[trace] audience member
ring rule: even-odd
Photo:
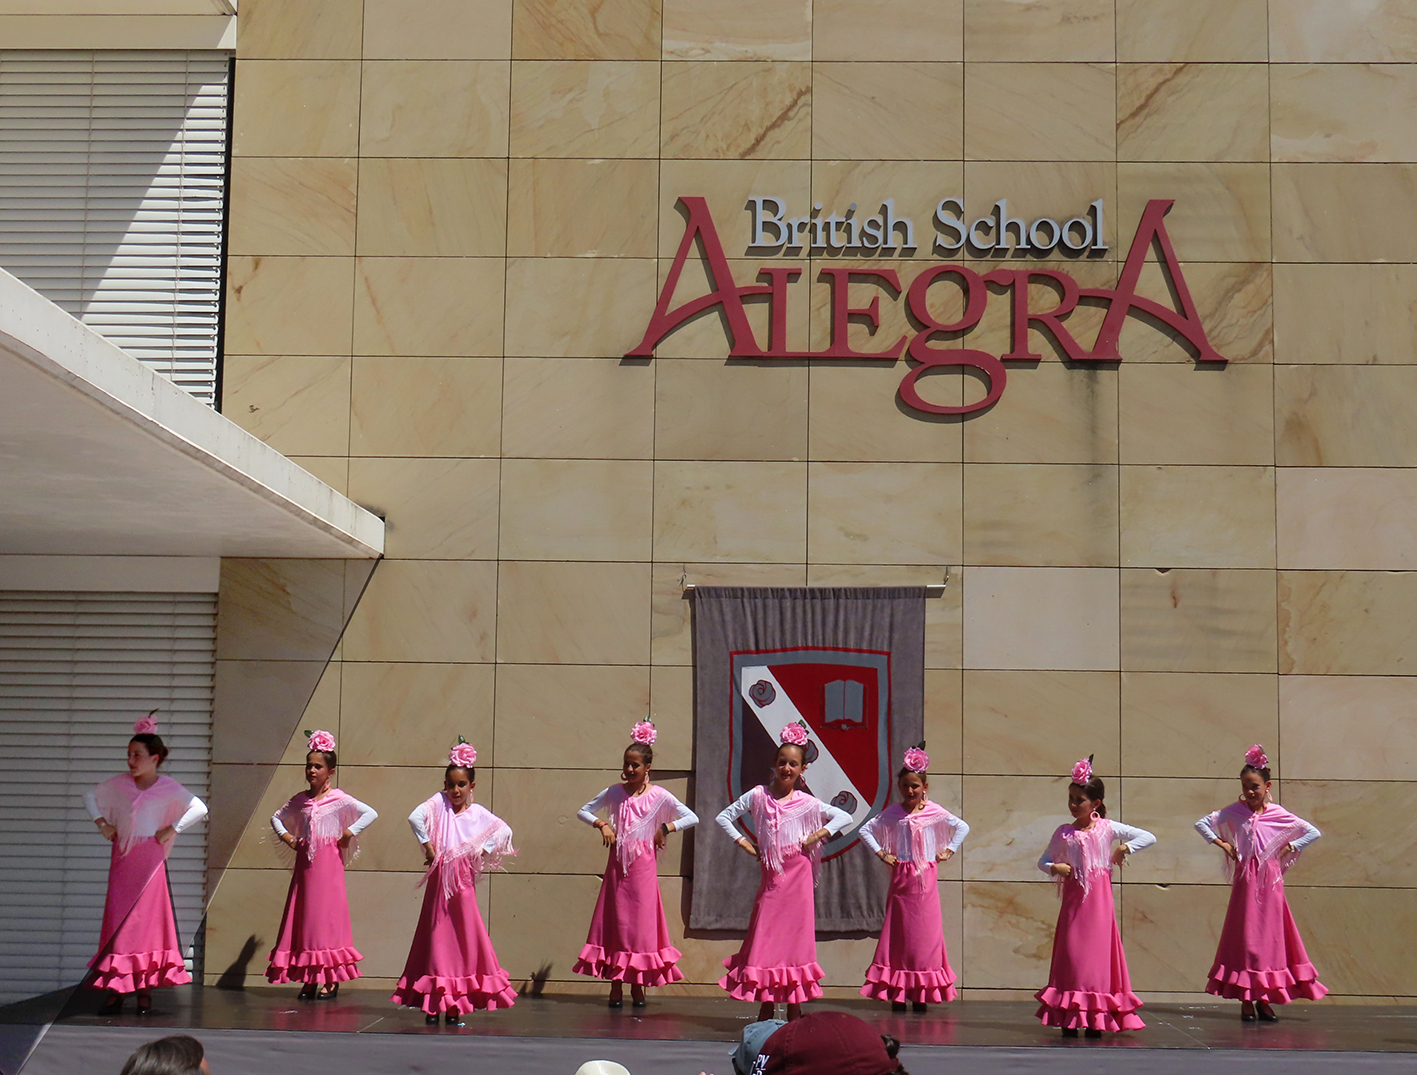
[[[204,1053],[204,1048],[198,1040],[188,1035],[174,1035],[142,1045],[130,1056],[122,1070],[121,1075],[211,1075]]]

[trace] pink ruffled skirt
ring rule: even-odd
[[[801,1003],[822,997],[819,983],[825,974],[816,960],[814,882],[810,858],[797,853],[786,860],[782,874],[774,874],[760,863],[761,880],[745,940],[737,955],[723,961],[728,973],[718,982],[735,999],[754,1002]]]
[[[357,964],[363,957],[353,944],[343,859],[337,844],[328,844],[318,850],[312,862],[300,848],[294,869],[276,945],[270,954],[266,978],[273,984],[298,983],[310,985],[331,985],[358,978],[360,974]]]
[[[1237,872],[1213,966],[1206,987],[1206,992],[1229,999],[1284,1004],[1299,998],[1317,1000],[1328,994],[1309,958],[1287,903],[1283,880],[1276,862],[1267,863],[1263,877],[1252,861]]]
[[[137,841],[126,854],[120,851],[117,841],[113,844],[99,949],[89,965],[96,975],[90,982],[90,988],[111,990],[125,994],[156,987],[186,984],[191,981],[181,954],[166,873],[164,848],[152,837]]]
[[[956,976],[949,965],[942,928],[942,916],[937,885],[938,866],[931,862],[916,872],[909,863],[898,863],[892,870],[883,927],[876,951],[860,993],[868,998],[899,1003],[942,1003],[956,999]]]
[[[478,907],[475,887],[469,886],[444,899],[440,871],[436,871],[427,879],[421,913],[404,970],[391,999],[396,1004],[420,1008],[429,1015],[451,1012],[460,1013],[513,1007],[517,995],[505,970],[501,968]]]
[[[1071,878],[1063,883],[1060,913],[1056,929],[1048,985],[1035,995],[1040,1004],[1036,1014],[1045,1026],[1114,1032],[1144,1028],[1145,1024],[1136,1013],[1143,1003],[1131,990],[1129,975],[1115,916],[1113,892],[1108,870],[1096,870],[1085,897],[1082,885]]]
[[[615,848],[611,849],[586,940],[572,971],[600,979],[650,987],[684,980],[684,975],[676,965],[682,954],[670,941],[658,880],[655,855],[648,853],[639,854],[627,871],[621,867]]]

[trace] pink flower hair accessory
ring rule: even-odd
[[[478,754],[473,745],[469,743],[460,735],[457,742],[451,749],[449,753],[449,764],[463,768],[471,768],[476,762]]]
[[[903,759],[903,767],[907,770],[918,774],[926,772],[929,766],[929,758],[924,749],[923,741],[919,746],[910,748],[905,751]]]
[[[1080,786],[1085,786],[1093,779],[1093,769],[1092,765],[1093,755],[1078,760],[1072,768],[1071,773],[1072,782]]]
[[[306,733],[309,739],[308,746],[311,751],[332,752],[336,749],[336,740],[330,732],[318,729],[312,732],[308,731]]]
[[[785,745],[792,745],[805,748],[809,739],[809,733],[807,727],[802,722],[798,721],[787,724],[780,734],[780,742]]]
[[[1245,757],[1246,764],[1257,769],[1265,768],[1269,762],[1268,756],[1265,753],[1261,744],[1254,744],[1247,751]]]
[[[134,735],[156,735],[158,732],[158,726],[154,717],[158,710],[154,709],[145,716],[136,721],[133,726],[133,731]]]
[[[652,721],[647,719],[634,724],[631,731],[631,738],[634,743],[646,745],[653,745],[657,738],[657,731]]]

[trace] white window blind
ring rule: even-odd
[[[159,732],[172,752],[162,769],[206,802],[209,790],[216,600],[214,594],[165,594],[0,592],[0,753],[6,772],[0,783],[0,999],[0,1005],[81,982],[99,941],[110,848],[90,820],[80,797],[86,788],[126,769],[126,748],[135,719],[158,707]],[[181,944],[187,952],[205,908],[206,822],[201,822],[179,836],[167,865]]]
[[[215,402],[228,104],[228,55],[220,52],[0,51],[0,265],[122,348],[208,404]]]

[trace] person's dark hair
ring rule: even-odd
[[[467,772],[469,783],[475,783],[475,766],[464,766],[450,763],[446,768],[445,773],[445,780],[456,770]]]
[[[1071,783],[1070,787],[1079,787],[1087,798],[1096,802],[1096,813],[1103,818],[1107,818],[1107,809],[1104,801],[1105,795],[1105,785],[1101,778],[1094,775],[1086,784]]]
[[[925,771],[920,771],[902,767],[897,774],[897,782],[908,774],[916,775],[920,777],[923,783],[928,784],[928,773]]]
[[[122,1070],[121,1075],[199,1075],[204,1057],[204,1048],[198,1040],[188,1035],[174,1035],[144,1044],[132,1053]]]
[[[885,1047],[888,1057],[893,1061],[897,1059],[900,1046],[899,1040],[888,1034],[880,1034],[881,1038]],[[898,1063],[897,1067],[885,1075],[909,1075],[903,1065]]]
[[[131,736],[129,743],[135,742],[141,744],[150,755],[157,757],[159,766],[169,754],[169,750],[160,736],[154,733],[140,733]]]
[[[321,755],[327,768],[333,770],[337,768],[337,756],[334,750],[327,751],[312,749],[307,752],[307,761],[310,754],[317,754]]]
[[[1271,783],[1271,770],[1269,766],[1259,767],[1247,763],[1240,772],[1241,779],[1248,773],[1255,773],[1261,776],[1262,780],[1266,783]]]
[[[634,752],[638,754],[645,765],[653,766],[653,750],[651,745],[647,743],[637,742],[633,742],[625,749],[624,753]]]

